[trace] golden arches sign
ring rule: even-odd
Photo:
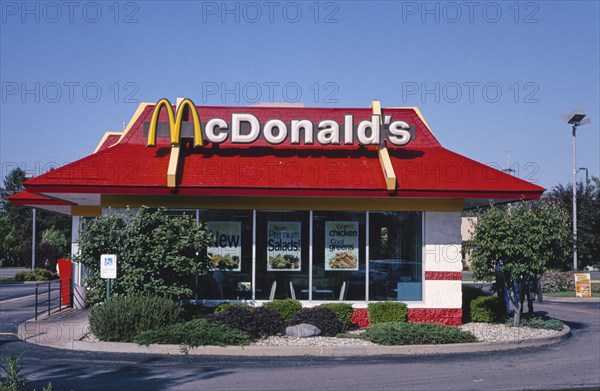
[[[194,146],[198,147],[203,145],[201,125],[200,119],[195,104],[189,99],[185,99],[178,105],[176,115],[174,112],[173,107],[169,100],[165,98],[158,101],[154,109],[150,123],[147,140],[147,146],[152,147],[156,146],[157,130],[159,115],[163,105],[167,111],[171,145],[179,145],[181,137],[182,124],[183,120],[183,115],[186,107],[188,108],[192,118],[194,133]]]

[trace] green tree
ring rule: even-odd
[[[81,254],[75,259],[88,267],[87,283],[90,288],[87,299],[90,305],[104,300],[105,282],[100,277],[100,255],[105,254],[117,254],[118,266],[117,278],[113,283],[112,294],[119,295],[145,294],[165,296],[175,299],[189,298],[193,295],[194,275],[207,273],[209,263],[206,254],[206,248],[210,243],[211,239],[204,225],[199,225],[189,216],[169,216],[164,209],[153,210],[143,207],[136,213],[117,214],[85,220],[79,243]]]
[[[8,173],[4,180],[4,187],[0,188],[0,216],[4,216],[5,221],[1,222],[5,227],[6,236],[3,236],[1,248],[0,259],[5,265],[18,265],[27,266],[31,265],[32,223],[33,219],[31,209],[20,205],[13,205],[8,198],[12,195],[25,190],[22,182],[27,179],[25,171],[19,168],[15,168]],[[71,235],[71,217],[38,209],[36,219],[36,232],[43,232],[48,229],[58,231],[69,239]],[[69,243],[63,243],[55,251],[61,254],[69,254]],[[38,242],[35,247],[37,251],[42,242]]]
[[[581,181],[577,183],[577,236],[578,268],[582,269],[588,266],[600,268],[600,216],[600,178],[594,176],[591,180],[585,183]],[[560,184],[546,194],[542,201],[554,204],[558,206],[564,214],[568,216],[568,228],[570,233],[572,233],[572,184],[564,186]],[[571,270],[573,267],[573,257],[572,234],[569,234],[565,243],[567,252],[565,258],[552,265],[552,268],[563,270]]]
[[[525,271],[542,274],[558,259],[563,259],[565,249],[564,242],[568,235],[567,216],[557,207],[549,202],[540,205],[520,203],[506,208],[497,207],[493,205],[482,213],[478,222],[473,228],[473,237],[466,245],[467,249],[471,251],[473,261],[472,266],[475,278],[490,282],[495,280],[495,273],[494,268],[497,260],[503,261],[505,265],[505,270],[509,272],[511,278],[516,279]]]

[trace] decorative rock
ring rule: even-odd
[[[294,326],[290,326],[286,327],[286,336],[288,336],[300,338],[304,338],[316,336],[320,334],[321,330],[315,326],[306,323],[302,323]]]

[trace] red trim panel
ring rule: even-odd
[[[431,308],[409,308],[408,313],[408,318],[409,322],[417,322],[438,323],[450,326],[458,326],[462,324],[462,309],[458,308],[447,309]]]
[[[456,272],[436,271],[426,271],[425,274],[425,280],[462,280],[462,272]]]

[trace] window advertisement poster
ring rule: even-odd
[[[325,224],[325,271],[346,270],[359,270],[359,239],[358,234],[359,226],[358,222],[342,221],[327,221]]]
[[[301,222],[268,222],[267,227],[268,231],[267,236],[267,255],[268,259],[267,266],[268,271],[301,271]]]
[[[208,231],[214,236],[214,241],[212,245],[207,248],[207,254],[211,262],[210,270],[218,270],[241,271],[241,222],[207,222]]]

